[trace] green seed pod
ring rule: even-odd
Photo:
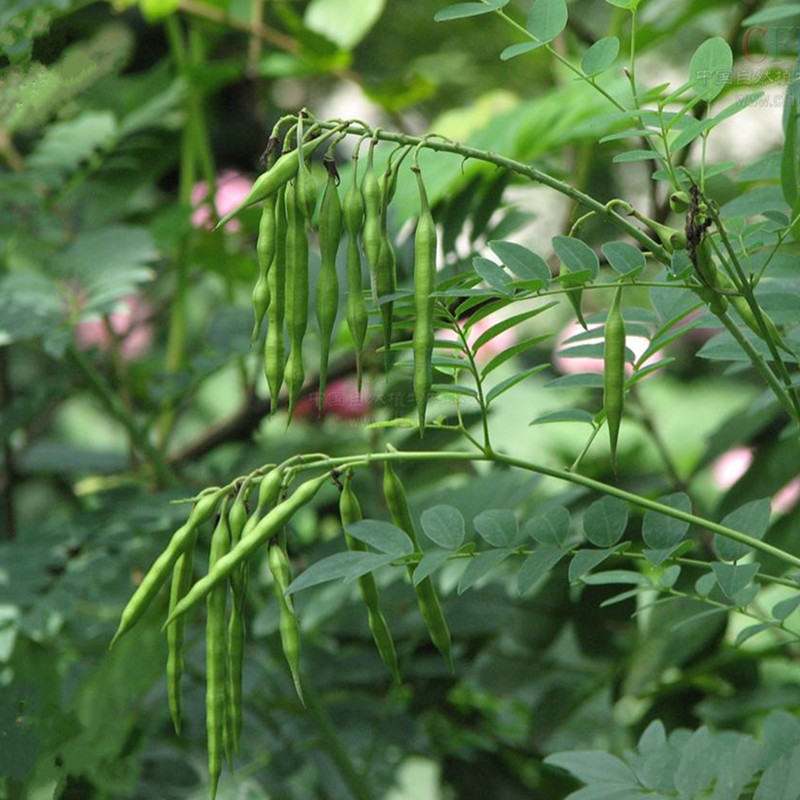
[[[249,533],[243,535],[241,540],[227,555],[223,556],[207,574],[193,585],[189,592],[176,607],[165,623],[165,627],[171,624],[194,605],[205,597],[215,586],[227,580],[231,572],[249,559],[255,551],[277,534],[284,525],[293,517],[295,513],[312,499],[330,476],[326,474],[305,482],[290,496],[267,513]]]
[[[419,421],[420,436],[424,435],[426,407],[432,384],[432,360],[434,336],[434,300],[431,294],[435,290],[437,237],[435,225],[429,206],[426,192],[421,173],[418,167],[414,167],[420,195],[420,212],[415,237],[414,298],[414,307],[415,315],[412,344],[414,360],[413,383]]]
[[[278,543],[270,545],[268,561],[270,570],[274,580],[274,587],[280,613],[280,619],[279,628],[283,652],[291,673],[296,692],[302,704],[305,705],[300,672],[300,646],[299,627],[291,599],[285,593],[291,580],[289,561],[283,549]]]
[[[240,540],[248,520],[248,513],[246,499],[251,489],[251,485],[245,485],[237,494],[230,508],[229,515],[230,543],[233,548]],[[230,578],[233,591],[236,596],[244,594],[245,590],[245,580],[244,569],[233,573]]]
[[[276,247],[273,263],[268,274],[268,283],[270,300],[267,311],[268,315],[268,327],[265,341],[264,360],[265,376],[270,390],[271,414],[276,411],[283,381],[286,357],[285,353],[284,326],[286,303],[287,265],[287,227],[285,189],[281,189],[276,196]]]
[[[381,243],[375,274],[375,283],[382,325],[384,344],[384,369],[387,374],[391,366],[391,350],[393,319],[393,301],[380,302],[382,298],[395,292],[396,288],[395,276],[396,260],[394,249],[384,224],[382,224]]]
[[[299,188],[293,194],[287,189],[287,250],[292,250],[287,277],[289,288],[287,300],[287,322],[289,334],[290,352],[286,372],[286,381],[289,392],[289,404],[288,413],[290,421],[305,378],[302,356],[302,344],[307,329],[309,298],[309,262],[308,243],[297,199]],[[291,199],[296,200],[292,208],[289,204]]]
[[[247,208],[257,203],[275,193],[298,175],[300,162],[297,149],[281,156],[270,169],[257,178],[248,194],[237,207],[222,217],[215,227],[215,231]],[[333,130],[302,145],[303,163],[325,141],[337,131]]]
[[[361,187],[365,211],[364,226],[362,234],[362,243],[370,272],[373,300],[377,301],[376,275],[382,240],[381,223],[381,191],[375,170],[373,153],[375,142],[372,141],[368,152],[367,165]]]
[[[614,299],[605,324],[603,399],[609,433],[612,468],[616,474],[616,454],[624,404],[626,337],[625,326],[620,307],[622,287],[618,286],[615,292]]]
[[[646,223],[656,234],[661,243],[668,252],[672,253],[676,250],[686,249],[687,245],[687,240],[685,231],[677,229],[661,224],[646,218]]]
[[[345,198],[343,212],[344,223],[348,233],[347,260],[347,292],[346,315],[348,327],[356,349],[357,384],[360,394],[362,382],[362,356],[368,323],[368,314],[363,294],[361,253],[359,249],[358,238],[364,219],[364,200],[357,181],[357,158],[354,159],[353,180]]]
[[[326,164],[329,174],[321,205],[319,230],[321,261],[316,293],[316,313],[320,334],[319,407],[322,411],[326,385],[330,343],[338,311],[339,297],[339,285],[336,266],[336,261],[343,230],[343,214],[337,186],[338,176],[334,162],[326,160]]]
[[[226,698],[228,704],[226,717],[230,722],[232,749],[239,755],[243,713],[243,695],[242,688],[243,676],[244,646],[246,634],[244,615],[244,596],[237,597],[234,594],[234,603],[229,620],[227,636],[228,662],[228,690]]]
[[[763,324],[763,329],[756,315],[744,296],[738,294],[736,286],[726,273],[714,264],[709,241],[704,239],[697,249],[697,273],[708,289],[702,290],[695,289],[696,293],[707,302],[711,311],[718,316],[727,310],[729,301],[745,325],[758,336],[763,339],[765,330],[769,339],[777,346],[794,357],[794,353],[787,347],[775,323],[763,309],[760,312]]]
[[[227,660],[225,622],[226,615],[227,587],[223,584],[214,588],[207,596],[206,659],[206,718],[209,774],[211,781],[211,792],[212,800],[216,797],[218,783],[222,768],[222,757],[224,750],[226,697],[227,687]],[[212,536],[209,560],[209,570],[213,569],[215,565],[229,550],[230,538],[225,505],[223,505],[218,523]]]
[[[252,302],[254,313],[254,326],[250,342],[254,344],[260,334],[261,324],[270,302],[270,289],[268,281],[268,274],[276,253],[277,242],[276,221],[277,194],[273,194],[264,200],[259,226],[259,232],[257,242],[257,250],[259,273],[252,295]]]
[[[718,291],[720,287],[719,272],[712,259],[709,240],[703,240],[697,248],[696,253],[696,267],[702,286],[694,287],[695,292],[708,306],[710,311],[717,316],[724,314],[728,308],[728,299]]]
[[[453,666],[450,648],[451,638],[436,590],[430,578],[426,577],[413,587],[415,592],[422,617],[428,631],[431,641],[443,656],[452,672]],[[408,505],[405,491],[390,462],[386,460],[384,468],[383,493],[394,524],[408,535],[412,542],[416,551],[420,550],[415,529]],[[413,573],[414,569],[411,565],[408,570],[413,582]]]
[[[182,714],[181,683],[184,667],[185,616],[167,630],[168,652],[167,667],[168,689],[168,705],[176,734],[180,735]],[[169,607],[170,613],[188,591],[193,580],[193,552],[197,535],[195,530],[191,541],[184,552],[174,564]]]
[[[244,486],[237,494],[231,506],[229,513],[229,527],[230,531],[231,545],[235,546],[240,539],[248,518],[248,514],[246,501],[250,488],[249,486]]]
[[[305,219],[306,226],[310,228],[317,200],[317,189],[306,159],[302,157],[299,161],[296,184],[297,202],[300,212]],[[298,149],[302,147],[303,130],[302,119],[302,114],[298,117],[297,134]]]
[[[671,194],[669,198],[669,204],[672,211],[679,214],[685,214],[690,205],[691,201],[688,193],[684,191],[678,191]]]
[[[399,684],[401,680],[394,643],[387,623],[380,608],[377,586],[373,575],[370,573],[358,579],[360,593],[367,610],[369,627],[380,656],[389,669],[395,681]],[[351,486],[351,476],[345,478],[339,505],[342,524],[344,528],[362,519],[361,508]],[[366,544],[353,538],[345,530],[345,538],[349,551],[366,551]]]
[[[134,626],[143,615],[171,572],[179,557],[193,544],[197,529],[212,516],[219,502],[225,494],[225,490],[216,490],[203,495],[196,503],[186,523],[176,531],[167,547],[156,560],[136,590],[123,611],[118,629],[110,643],[109,650],[126,633]]]

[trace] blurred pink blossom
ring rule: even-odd
[[[773,496],[772,501],[772,508],[775,513],[784,514],[792,510],[792,509],[800,498],[800,477],[798,477],[788,483]]]
[[[231,211],[242,202],[250,190],[252,185],[251,181],[243,175],[233,170],[225,170],[218,175],[216,188],[215,203],[217,212],[221,216]],[[205,201],[208,193],[208,185],[206,181],[199,181],[192,188],[191,198],[194,209],[191,218],[191,222],[195,227],[208,229],[212,228],[211,210]],[[234,232],[241,228],[240,222],[234,219],[224,225],[225,229]]]
[[[754,457],[753,449],[746,447],[738,447],[725,452],[715,460],[712,466],[712,473],[715,485],[722,489],[727,489],[733,486],[747,471],[751,465]]]
[[[576,322],[572,322],[558,337],[554,350],[555,354],[553,361],[555,368],[560,372],[566,374],[593,373],[602,373],[604,368],[602,358],[586,357],[569,357],[561,354],[565,341],[585,330]],[[626,347],[632,351],[637,359],[642,356],[650,345],[650,341],[646,337],[630,335],[626,337]],[[589,344],[598,344],[603,342],[602,335],[566,345],[567,349],[574,346]],[[596,329],[602,334],[603,325],[599,324],[589,325],[590,330]],[[632,364],[626,362],[625,368],[628,375],[633,374]],[[658,354],[653,354],[644,364],[648,364],[657,359]]]
[[[122,357],[125,361],[132,361],[142,357],[151,347],[154,334],[150,320],[152,311],[149,304],[141,295],[131,294],[121,299],[120,306],[109,315],[109,323],[112,331],[120,340],[120,349]],[[103,320],[99,318],[92,318],[79,323],[75,329],[75,336],[78,347],[85,350],[91,347],[97,347],[107,352],[111,346],[111,337]]]
[[[488,361],[494,356],[514,346],[517,342],[517,337],[513,328],[498,334],[489,341],[485,343],[475,352],[475,356],[478,361]],[[476,322],[470,326],[467,335],[467,341],[472,348],[481,335],[495,325],[501,322],[503,318],[496,315],[491,315]],[[448,328],[437,332],[436,338],[448,341],[459,341],[459,336],[455,331]]]
[[[329,382],[326,388],[321,417],[331,415],[343,420],[359,419],[367,415],[371,409],[371,398],[364,386],[359,396],[356,380],[347,378],[341,378]],[[318,418],[318,394],[314,393],[300,399],[295,406],[294,417],[300,419],[312,420]]]

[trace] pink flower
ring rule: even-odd
[[[357,391],[357,382],[353,379],[342,378],[331,381],[326,388],[321,416],[331,415],[343,420],[359,419],[367,415],[371,409],[371,401],[366,389],[362,387],[361,395]],[[314,393],[299,400],[295,406],[294,417],[300,419],[312,420],[318,418],[318,407],[319,397],[318,393]]]
[[[517,343],[516,333],[512,328],[498,334],[479,348],[475,353],[476,359],[480,361],[488,361],[494,356],[513,346]],[[502,317],[495,315],[491,315],[470,325],[467,335],[468,344],[473,348],[480,336],[492,327],[502,321]],[[459,335],[453,330],[448,328],[437,332],[437,339],[452,341],[459,341]]]
[[[733,486],[747,471],[751,465],[754,457],[753,449],[746,447],[736,447],[724,453],[716,459],[712,466],[712,473],[715,485],[722,489],[727,489]]]
[[[773,496],[772,501],[772,508],[775,513],[784,514],[792,510],[792,509],[800,498],[800,477],[798,477],[788,483]]]
[[[252,185],[251,181],[243,175],[233,170],[224,170],[217,178],[216,194],[214,199],[217,213],[222,216],[236,208],[244,199],[250,190]],[[208,194],[208,184],[204,181],[200,181],[193,186],[191,196],[192,204],[194,208],[191,218],[191,222],[195,227],[208,229],[212,229],[211,210],[205,201]],[[242,226],[235,218],[225,225],[225,229],[235,232]]]
[[[134,361],[146,354],[152,345],[154,335],[153,328],[150,323],[151,309],[148,303],[141,295],[133,294],[121,299],[119,307],[109,315],[109,324],[112,331],[120,340],[120,348],[123,361]],[[98,317],[80,322],[75,329],[76,345],[83,350],[95,347],[107,352],[111,347],[111,337],[104,321]]]
[[[585,330],[577,322],[573,322],[561,333],[556,342],[553,363],[557,370],[565,374],[594,373],[602,373],[604,368],[603,358],[597,357],[571,357],[563,355],[562,351],[571,347],[587,344],[598,344],[603,342],[602,336],[594,337],[565,345],[565,341]],[[648,339],[641,336],[630,335],[626,337],[626,347],[632,351],[637,359],[645,353],[650,344]],[[630,363],[625,363],[626,374],[633,374],[633,369]],[[589,325],[590,330],[597,329],[602,332],[603,324]],[[657,354],[653,354],[645,363],[645,365],[656,359]]]

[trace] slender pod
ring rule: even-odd
[[[276,467],[265,474],[261,479],[259,485],[258,498],[256,508],[248,520],[243,531],[242,538],[247,538],[260,520],[266,511],[273,506],[279,497],[285,474],[283,467]]]
[[[391,633],[380,606],[377,586],[373,575],[369,573],[358,579],[359,590],[367,611],[370,630],[380,656],[389,669],[395,681],[401,683],[396,651]],[[361,507],[352,489],[351,475],[347,475],[345,479],[340,498],[339,507],[342,524],[345,529],[345,538],[349,551],[363,551],[367,549],[365,544],[346,533],[346,527],[362,519]]]
[[[321,263],[316,290],[316,313],[320,336],[319,403],[319,409],[322,410],[327,379],[328,363],[331,339],[337,315],[339,302],[339,285],[336,265],[336,261],[343,231],[343,213],[338,191],[338,174],[334,160],[327,157],[324,162],[329,173],[321,205],[319,225],[319,234]]]
[[[343,213],[343,221],[348,234],[347,255],[347,285],[346,316],[348,327],[355,346],[356,354],[357,386],[360,394],[362,383],[362,357],[368,322],[368,314],[362,288],[362,265],[358,239],[364,220],[365,206],[363,196],[358,183],[358,154],[353,157],[353,179],[344,200]]]
[[[420,198],[420,212],[415,237],[414,296],[414,306],[415,316],[412,342],[414,362],[413,383],[419,421],[420,436],[424,436],[426,407],[432,384],[432,360],[434,336],[434,300],[431,295],[435,288],[437,239],[435,224],[430,210],[426,191],[419,167],[415,164],[412,168],[417,178]]]
[[[167,666],[168,704],[171,717],[176,734],[180,735],[182,712],[181,684],[184,667],[185,616],[168,629],[167,634],[168,651]],[[169,607],[171,613],[190,588],[193,576],[193,553],[197,535],[196,529],[188,546],[176,562],[173,571]]]
[[[299,190],[296,186],[294,192],[287,191],[287,251],[292,251],[287,272],[287,324],[289,335],[290,351],[286,371],[286,381],[289,393],[288,415],[290,421],[303,384],[305,376],[302,355],[302,344],[307,329],[309,296],[309,260],[308,245],[301,212],[298,203]]]
[[[436,590],[430,578],[426,577],[414,586],[415,592],[422,617],[432,642],[443,656],[452,672],[453,666],[451,651],[451,638]],[[394,524],[409,536],[416,551],[420,549],[404,488],[389,461],[385,461],[384,468],[383,493]],[[413,584],[414,567],[410,565],[408,569]]]
[[[110,644],[109,649],[138,622],[145,612],[172,570],[179,557],[193,544],[197,529],[212,516],[219,502],[225,494],[225,490],[216,490],[202,496],[195,505],[187,522],[176,531],[166,549],[161,553],[142,580],[123,611],[118,629]]]
[[[374,148],[377,141],[373,139],[368,150],[367,163],[361,187],[365,210],[364,223],[362,234],[362,243],[370,274],[373,301],[377,301],[378,293],[376,282],[376,278],[382,240],[381,229],[381,191],[374,165]]]
[[[279,157],[273,166],[257,178],[244,200],[231,211],[222,217],[216,225],[215,230],[226,224],[243,210],[257,203],[275,193],[298,175],[300,162],[298,155],[298,150],[293,150]],[[304,143],[301,149],[304,164],[306,159],[325,141],[339,131],[334,129]]]
[[[375,282],[380,315],[382,323],[384,355],[384,369],[387,374],[391,366],[391,350],[393,319],[393,301],[381,299],[394,293],[396,289],[396,257],[393,245],[387,231],[385,221],[385,213],[381,214],[381,243],[375,273]]]
[[[225,624],[227,593],[227,588],[224,583],[217,586],[209,593],[206,601],[207,611],[206,640],[206,719],[209,773],[211,782],[211,792],[212,800],[216,797],[218,783],[222,768],[222,759],[225,746],[225,720],[227,681],[227,661]],[[223,505],[218,523],[212,536],[209,560],[209,570],[213,569],[215,565],[229,550],[230,536],[225,506]]]
[[[620,306],[623,287],[617,286],[605,326],[604,355],[603,401],[609,433],[612,468],[616,474],[616,454],[624,404],[626,338],[625,325]]]
[[[226,717],[230,722],[232,750],[238,755],[240,751],[240,744],[243,713],[243,693],[242,689],[243,675],[244,648],[246,633],[244,614],[244,593],[234,591],[233,603],[229,620],[227,634],[228,674],[228,690],[226,696],[227,708]],[[181,621],[177,620],[175,625]]]
[[[277,194],[272,194],[263,201],[262,211],[259,224],[259,230],[257,242],[257,253],[259,272],[257,280],[252,293],[252,302],[254,314],[254,325],[251,337],[251,343],[255,343],[259,337],[262,322],[270,303],[270,288],[268,278],[268,274],[274,260],[277,243],[276,231],[277,213]]]
[[[290,496],[267,513],[250,532],[243,536],[240,542],[231,551],[221,558],[205,576],[195,583],[188,593],[176,607],[165,623],[165,627],[171,624],[178,618],[206,596],[218,584],[225,581],[233,570],[252,556],[254,552],[279,533],[280,529],[304,506],[314,497],[322,486],[329,478],[328,473],[305,482]]]
[[[315,183],[304,154],[299,160],[296,183],[297,201],[300,212],[304,218],[306,227],[310,229],[317,199],[317,191]],[[304,113],[302,112],[298,115],[297,134],[297,152],[301,151],[303,147],[303,125]]]
[[[276,196],[276,244],[273,262],[268,274],[268,282],[270,299],[267,311],[268,319],[268,327],[265,341],[264,362],[265,375],[270,392],[270,408],[272,414],[276,411],[284,375],[286,357],[285,352],[284,325],[286,305],[287,265],[288,260],[287,243],[288,239],[285,195],[287,190],[283,187]]]
[[[232,572],[230,578],[233,600],[227,631],[227,649],[228,663],[227,668],[226,717],[227,745],[226,752],[238,754],[242,716],[242,677],[245,629],[244,620],[244,610],[247,587],[247,579],[246,564],[239,569]],[[245,484],[238,493],[229,511],[230,547],[235,547],[241,539],[249,519],[246,504],[246,498],[251,488],[250,484]],[[167,629],[168,633],[174,627],[181,623],[182,617]]]
[[[298,697],[304,706],[305,702],[303,694],[300,670],[300,643],[299,628],[291,597],[285,594],[291,579],[291,572],[288,558],[283,548],[279,543],[275,542],[269,546],[268,564],[274,581],[273,585],[280,612],[279,629],[282,647]]]

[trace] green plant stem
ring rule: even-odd
[[[356,800],[373,800],[373,796],[366,783],[364,776],[355,768],[349,753],[342,742],[336,729],[327,712],[315,691],[304,682],[303,689],[307,711],[314,722],[325,750],[335,764],[344,782]]]
[[[490,433],[488,423],[488,408],[486,404],[481,377],[475,359],[472,349],[469,344],[466,333],[446,306],[445,305],[444,309],[449,319],[452,329],[455,331],[461,342],[463,350],[467,356],[469,363],[469,369],[475,381],[479,407],[481,411],[484,439],[482,451],[487,453],[491,452],[491,446]],[[463,424],[461,421],[459,411],[459,422],[463,429]]]
[[[766,342],[794,409],[794,418],[800,422],[800,400],[796,391],[793,387],[791,377],[780,353],[778,347],[765,323],[761,309],[756,299],[752,288],[719,216],[712,204],[708,204],[710,213],[730,259],[730,267],[727,271],[731,279],[743,295],[754,316],[761,331],[762,337]],[[725,266],[725,261],[721,260]]]
[[[162,454],[149,440],[146,433],[140,429],[122,402],[85,354],[74,346],[67,349],[68,357],[85,379],[89,387],[105,406],[109,412],[127,431],[131,444],[147,462],[161,485],[169,485],[173,483],[173,476]]]
[[[414,136],[381,129],[372,132],[372,136],[378,140],[413,146],[419,145],[436,152],[445,152],[488,163],[509,170],[555,190],[598,214],[609,222],[622,230],[646,248],[656,258],[668,267],[671,263],[671,256],[667,250],[624,217],[587,194],[549,174],[532,166],[492,152],[482,150],[451,141]],[[360,135],[367,133],[362,125],[352,124],[343,129],[349,134]],[[321,128],[328,130],[342,126],[341,123],[333,121],[320,121],[315,123]]]
[[[179,19],[173,14],[165,19],[165,28],[173,61],[187,88],[185,109],[187,117],[182,136],[180,154],[179,202],[188,215],[192,205],[192,190],[197,178],[197,166],[199,166],[207,187],[205,202],[209,205],[214,218],[218,217],[215,203],[216,191],[216,170],[204,119],[202,91],[198,87],[193,72],[204,60],[202,37],[190,21],[188,32],[188,47],[182,32]],[[175,289],[170,308],[165,365],[167,373],[177,373],[185,364],[188,295],[189,289],[189,253],[188,236],[184,236],[179,244],[175,262]],[[168,408],[159,420],[158,431],[159,443],[163,450],[176,421],[175,408]]]
[[[459,451],[429,452],[392,451],[331,458],[317,461],[312,464],[301,464],[294,468],[296,472],[312,469],[331,469],[402,460],[429,462],[464,461],[481,461],[498,463],[584,487],[601,494],[616,497],[639,508],[663,514],[741,543],[775,558],[791,566],[800,568],[800,558],[768,543],[726,526],[680,510],[589,477],[563,469],[540,465],[494,451],[488,454]]]
[[[727,311],[718,317],[731,335],[746,354],[755,368],[761,375],[792,420],[800,424],[800,418],[795,408],[795,404],[777,377],[771,369],[764,358],[746,337]]]

